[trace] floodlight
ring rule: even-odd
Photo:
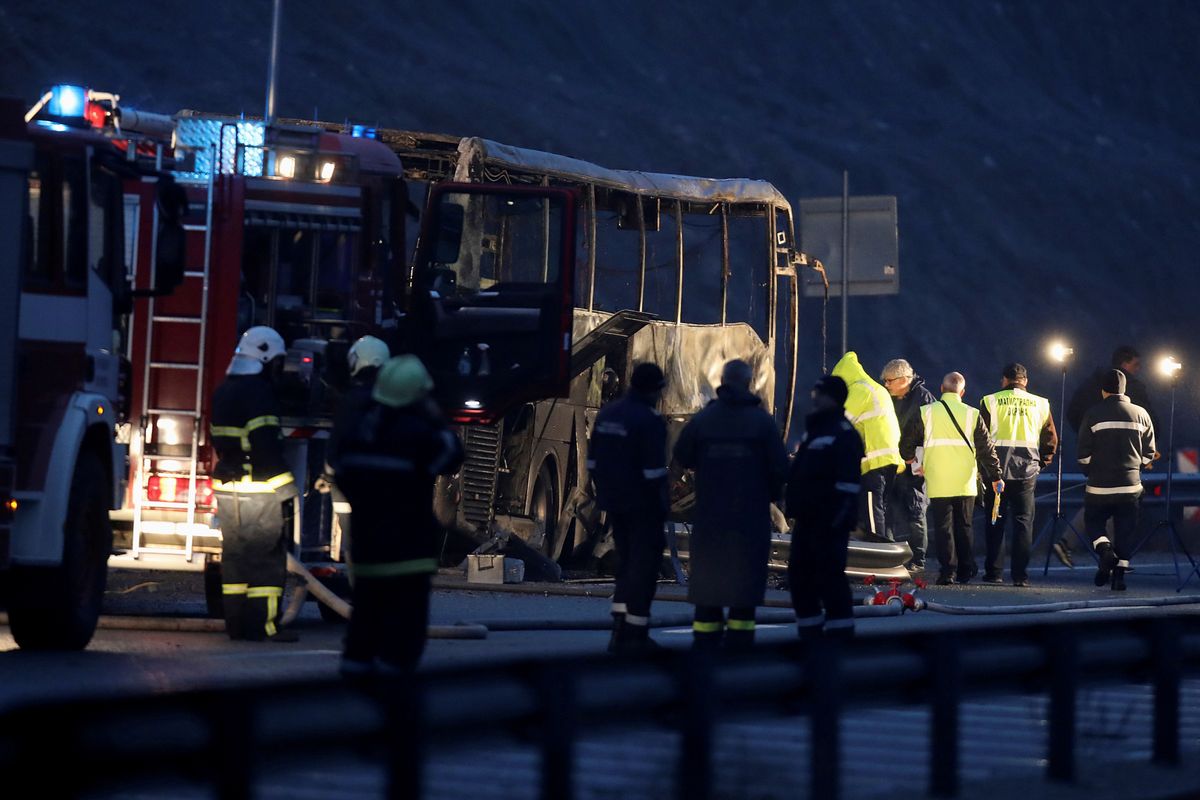
[[[322,181],[328,182],[332,179],[335,169],[335,163],[332,161],[326,161],[321,164],[318,173],[318,179]]]
[[[294,178],[296,169],[296,157],[289,155],[285,155],[278,158],[276,164],[276,175],[283,178]]]
[[[1047,347],[1047,354],[1050,359],[1056,363],[1063,364],[1074,352],[1072,348],[1060,340],[1055,340]]]
[[[1167,378],[1174,378],[1182,368],[1182,364],[1172,356],[1167,355],[1161,358],[1158,362],[1158,369],[1161,375]]]

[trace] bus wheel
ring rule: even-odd
[[[220,619],[224,618],[224,611],[221,560],[213,554],[206,554],[203,572],[204,590],[206,605],[206,613],[209,618]]]
[[[550,458],[542,463],[534,483],[530,508],[530,516],[541,531],[541,551],[549,557],[554,558],[557,545],[556,538],[560,505],[558,499],[554,472]]]
[[[32,650],[81,650],[90,642],[97,624],[107,579],[107,560],[112,546],[112,531],[108,517],[110,486],[105,470],[96,454],[85,452],[80,455],[72,480],[64,529],[63,560],[56,568],[14,566],[9,611],[13,637],[21,648]]]

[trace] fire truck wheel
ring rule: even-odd
[[[96,454],[84,452],[78,460],[72,481],[64,531],[63,564],[54,568],[17,567],[13,573],[14,591],[10,605],[10,619],[13,636],[20,648],[31,650],[81,650],[90,642],[97,624],[107,579],[107,561],[111,548],[112,532],[108,517],[110,487],[105,469]]]
[[[221,564],[220,559],[211,555],[206,555],[203,572],[206,613],[209,618],[220,619],[224,618]]]

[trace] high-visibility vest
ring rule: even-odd
[[[1032,459],[1038,459],[1040,434],[1050,415],[1049,400],[1029,393],[1022,388],[1014,387],[985,396],[980,403],[986,408],[990,417],[990,430],[997,450],[1010,448]]]
[[[900,430],[891,398],[886,389],[867,379],[850,383],[848,396],[845,406],[845,415],[863,439],[865,454],[861,462],[861,473],[865,474],[872,470],[891,465],[899,471],[904,466],[899,451]]]
[[[923,462],[927,495],[932,498],[975,496],[977,492],[977,471],[974,447],[958,432],[941,401],[922,406],[921,412],[924,429]],[[950,392],[941,395],[966,437],[972,437],[979,419],[979,411],[963,403],[956,393]]]

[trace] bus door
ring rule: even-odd
[[[516,404],[569,394],[575,259],[575,194],[567,189],[500,185],[442,184],[431,190],[414,269],[410,332],[414,350],[422,357],[435,382],[434,395],[450,417],[459,422],[493,423]]]

